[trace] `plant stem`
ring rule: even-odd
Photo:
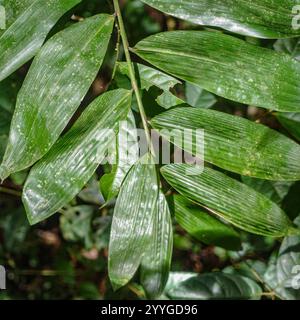
[[[1,193],[5,193],[11,195],[13,195],[19,197],[23,194],[22,193],[18,191],[4,187],[0,187],[0,191]]]
[[[150,133],[147,122],[147,117],[145,111],[140,93],[135,75],[135,73],[130,54],[129,49],[129,45],[127,35],[125,29],[123,20],[118,0],[113,0],[114,6],[118,21],[121,36],[125,54],[126,59],[128,66],[129,75],[131,80],[132,87],[136,97],[138,106],[142,120],[143,125],[145,132],[146,137],[150,151],[153,156],[155,156],[155,154],[151,139]]]
[[[116,52],[116,57],[113,70],[112,74],[111,81],[114,79],[117,69],[118,62],[120,53],[120,31],[118,23],[116,21],[115,26],[116,24],[117,34],[117,41],[115,50]]]

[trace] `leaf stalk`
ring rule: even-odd
[[[118,0],[113,0],[115,11],[117,18],[121,36],[125,55],[128,66],[129,75],[131,80],[132,88],[135,94],[144,129],[147,141],[151,153],[155,158],[155,153],[153,145],[152,145],[150,132],[148,126],[146,113],[143,104],[141,96],[137,82],[134,69],[129,50],[129,45],[127,36],[121,12],[120,6]]]

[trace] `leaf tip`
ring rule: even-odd
[[[0,178],[1,184],[8,176],[9,178],[10,173],[12,173],[8,170],[7,165],[6,167],[3,163],[0,167]]]
[[[31,203],[28,199],[28,195],[26,191],[26,187],[25,189],[24,187],[22,195],[22,200],[26,213],[27,219],[30,225],[32,226],[44,220],[44,216],[42,219],[39,214],[38,215],[32,207],[31,208]]]
[[[113,290],[116,291],[120,289],[122,287],[126,285],[129,281],[128,279],[115,277],[116,276],[110,276],[110,280]]]

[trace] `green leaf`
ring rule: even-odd
[[[30,223],[34,224],[43,220],[50,216],[74,198],[83,187],[90,179],[100,163],[105,158],[107,150],[114,140],[115,136],[111,130],[117,132],[119,121],[124,120],[129,110],[131,101],[131,91],[121,89],[108,92],[102,95],[98,98],[85,110],[77,121],[73,126],[63,137],[59,139],[45,157],[33,167],[25,184],[23,194],[23,202],[25,206]]]
[[[280,112],[276,113],[277,118],[283,127],[298,140],[300,140],[300,125],[299,127],[300,119],[300,113],[278,113]],[[277,41],[274,45],[275,50],[277,51],[284,52],[290,55],[295,59],[299,61],[300,61],[300,39],[298,38],[293,38],[291,39],[282,39]]]
[[[284,128],[298,140],[300,141],[300,113],[278,113],[276,114],[277,118]]]
[[[259,285],[250,278],[218,272],[190,276],[185,280],[172,285],[171,289],[165,292],[166,296],[172,299],[199,300],[230,299],[250,299],[254,300],[261,298],[262,291]]]
[[[279,286],[278,283],[276,269],[276,264],[277,256],[274,252],[270,257],[267,268],[263,276],[264,283],[271,289],[272,289],[275,294],[281,299],[285,299],[286,297],[284,290],[285,289]]]
[[[287,55],[253,45],[241,40],[221,33],[200,31],[176,31],[157,34],[149,37],[138,43],[133,51],[142,58],[164,71],[184,80],[195,84],[213,93],[231,100],[264,108],[286,112],[295,112],[300,111],[300,63]]]
[[[213,106],[217,101],[216,97],[210,93],[196,85],[187,82],[186,85],[186,102],[190,105],[194,107],[201,108],[209,108]]]
[[[172,187],[185,197],[207,208],[211,212],[238,227],[249,232],[260,235],[276,237],[281,237],[288,234],[299,233],[300,231],[293,229],[291,222],[282,210],[274,203],[264,196],[245,185],[221,173],[206,167],[201,174],[199,167],[185,164],[174,164],[165,166],[161,170],[164,177]],[[247,199],[247,201],[241,201],[241,199]]]
[[[10,27],[0,36],[0,81],[7,77],[35,55],[45,40],[47,35],[52,28],[62,15],[68,11],[81,1],[79,0],[49,0],[45,3],[37,0],[30,3],[21,1],[3,1],[4,8],[9,7],[13,3],[15,11],[11,16],[16,16],[16,20],[12,24],[9,20]]]
[[[128,117],[125,121],[120,124],[120,129],[116,140],[116,146],[115,163],[112,168],[112,172],[103,176],[100,181],[100,188],[102,193],[107,201],[111,200],[111,199],[117,195],[121,186],[123,181],[131,167],[137,162],[139,158],[139,154],[138,139],[136,129],[135,119],[132,111],[129,111]]]
[[[163,12],[199,25],[204,25],[218,27],[236,33],[261,38],[281,38],[292,37],[300,34],[300,31],[293,29],[292,22],[293,16],[292,11],[293,7],[300,3],[296,0],[275,0],[271,1],[267,0],[237,1],[231,0],[227,1],[217,0],[141,0],[145,3]]]
[[[140,83],[140,88],[143,89],[149,90],[152,86],[156,86],[164,91],[168,91],[176,85],[181,83],[180,81],[171,76],[167,75],[162,72],[142,64],[135,63],[134,66],[136,72],[136,76],[137,76]],[[130,77],[129,75],[128,66],[126,62],[118,62],[117,69],[120,73]]]
[[[167,292],[176,287],[177,284],[183,282],[188,279],[193,277],[197,276],[197,273],[193,272],[170,272],[167,284],[165,288],[165,292]]]
[[[268,181],[249,177],[245,177],[241,177],[243,183],[247,185],[252,188],[258,192],[263,194],[271,200],[279,205],[280,205],[287,194],[288,194],[289,190],[293,183],[292,182],[278,181]]]
[[[136,72],[136,76],[139,81],[139,85],[141,89],[149,91],[151,87],[155,86],[163,91],[163,93],[157,97],[156,102],[162,107],[167,109],[173,106],[184,103],[183,101],[170,92],[171,89],[180,83],[180,81],[164,73],[150,67],[141,64],[135,63],[134,66]],[[125,75],[129,78],[128,66],[126,62],[119,62],[117,71],[121,74]]]
[[[173,245],[173,237],[172,222],[167,202],[163,193],[160,191],[154,214],[154,221],[152,233],[152,239],[142,260],[141,265],[141,282],[149,299],[153,299],[161,295],[167,283],[171,264]]]
[[[298,236],[285,237],[280,248],[278,256],[273,255],[270,259],[268,269],[264,276],[265,281],[275,292],[280,298],[290,300],[300,300],[300,280],[299,276],[300,268],[300,237]],[[300,220],[298,217],[295,222],[300,228]]]
[[[28,167],[34,163],[47,153],[64,129],[84,97],[97,74],[106,52],[113,26],[114,18],[108,15],[98,15],[87,19],[83,22],[78,23],[55,35],[43,47],[35,59],[30,69],[18,96],[16,108],[11,127],[8,145],[0,171],[0,176],[3,180],[12,172],[19,171]]]
[[[166,109],[168,109],[175,106],[180,105],[184,103],[184,101],[172,93],[168,91],[166,91],[161,94],[161,95],[157,97],[156,102],[162,107]]]
[[[198,145],[204,143],[204,160],[225,169],[247,176],[273,180],[300,180],[300,146],[290,139],[279,133],[264,126],[239,117],[212,110],[183,107],[168,111],[157,116],[151,120],[151,124],[155,129],[160,130],[161,135],[172,142],[172,135],[180,139],[175,139],[174,143],[180,148],[184,148],[188,153],[194,153]],[[196,129],[204,129],[204,141],[198,134],[197,145],[195,140]],[[189,129],[193,134],[184,134],[185,129]]]
[[[284,291],[284,295],[289,299],[293,299],[300,300],[300,276],[299,278],[300,271],[300,236],[291,236],[284,239],[281,245],[278,256],[276,266],[277,280],[281,287]],[[300,226],[300,220],[299,218],[295,221],[299,228]]]
[[[0,5],[2,5],[5,9],[6,21],[5,25],[6,29],[1,29],[0,30],[0,36],[4,33],[7,28],[9,28],[24,11],[31,5],[33,1],[31,0],[15,1],[17,0],[0,0]]]
[[[267,269],[267,265],[266,263],[259,260],[255,260],[247,259],[247,260],[235,263],[232,265],[228,266],[222,270],[222,272],[235,275],[237,274],[245,277],[250,278],[255,281],[257,281],[258,277],[263,278],[265,273]],[[238,260],[241,260],[241,256],[239,256]]]
[[[123,183],[115,206],[111,231],[109,246],[109,256],[108,261],[109,275],[112,285],[115,290],[127,284],[135,274],[144,256],[146,249],[151,242],[153,233],[152,229],[158,196],[158,183],[155,165],[150,163],[145,163],[145,157],[144,157],[132,167]],[[150,160],[146,154],[146,160]]]
[[[185,230],[192,236],[198,240],[207,244],[211,244],[229,249],[230,250],[237,250],[241,249],[241,243],[239,235],[235,230],[221,222],[204,211],[194,204],[190,202],[182,196],[177,195],[174,197],[175,203],[175,214],[177,222],[181,225],[181,227]]]

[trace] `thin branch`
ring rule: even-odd
[[[131,80],[132,87],[136,97],[138,106],[142,120],[143,125],[145,132],[146,137],[151,154],[155,157],[155,153],[153,145],[152,145],[150,133],[147,122],[147,118],[138,86],[133,65],[130,54],[129,49],[129,45],[127,35],[125,29],[123,20],[118,0],[113,0],[114,6],[118,21],[121,36],[125,54],[126,59],[128,66],[129,75]]]
[[[5,193],[11,195],[19,197],[22,196],[22,193],[16,190],[11,189],[4,187],[0,187],[0,191],[1,193]]]
[[[119,23],[116,23],[117,35],[117,41],[115,50],[116,52],[116,56],[113,70],[111,79],[113,80],[115,76],[117,69],[118,62],[120,53],[120,42],[121,38],[120,31],[118,24]]]

